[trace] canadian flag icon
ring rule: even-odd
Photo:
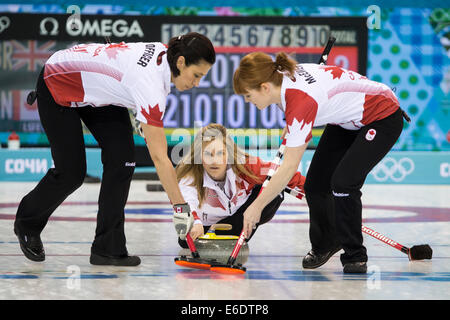
[[[141,111],[142,115],[146,118],[148,124],[159,127],[163,127],[163,122],[162,120],[164,112],[161,112],[157,103],[153,108],[150,104],[148,107],[149,112],[147,112],[141,105]]]
[[[365,140],[371,141],[375,138],[376,134],[376,130],[374,129],[369,129],[366,134],[365,138],[367,139]]]

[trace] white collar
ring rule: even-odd
[[[236,192],[236,176],[234,172],[231,167],[226,170],[226,172],[224,189],[226,193],[226,194],[230,194],[234,195]],[[203,187],[207,187],[207,188],[216,190],[217,191],[223,192],[217,184],[217,181],[216,181],[210,177],[206,171],[205,169],[204,172]]]

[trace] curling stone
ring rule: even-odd
[[[230,256],[239,237],[232,235],[217,235],[214,230],[229,230],[232,228],[226,229],[220,225],[213,225],[207,233],[194,241],[197,251],[202,259],[215,259],[219,263],[226,264]],[[247,262],[249,253],[249,245],[245,242],[242,246],[236,259],[236,264],[244,264]],[[190,256],[190,249],[182,249],[180,252],[180,256]]]

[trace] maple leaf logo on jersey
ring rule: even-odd
[[[226,210],[222,203],[220,201],[217,194],[214,190],[208,189],[208,193],[206,199],[206,203],[212,207],[215,208],[221,208],[222,210]]]
[[[288,125],[288,129],[289,133],[294,133],[295,131],[295,138],[302,141],[308,142],[312,137],[311,133],[312,125],[312,121],[306,124],[304,120],[298,121],[294,116],[292,123]]]
[[[241,180],[240,183],[235,182],[237,183],[236,184],[239,190],[240,189],[241,189],[245,191],[246,195],[250,194],[251,192],[250,188],[247,187],[249,187],[249,183],[244,180]]]
[[[235,206],[237,205],[238,197],[239,196],[241,196],[243,192],[241,192],[241,193],[234,196],[231,201]]]
[[[126,42],[121,42],[117,44],[110,44],[110,45],[106,47],[105,52],[107,55],[109,59],[116,59],[119,52],[127,49],[131,49],[124,43]]]
[[[153,107],[152,108],[149,104],[149,114],[142,106],[141,109],[141,113],[146,119],[148,124],[153,125],[159,127],[163,127],[162,116],[163,118],[163,112],[161,112],[159,108],[159,104],[157,104]]]
[[[340,79],[341,76],[344,72],[345,71],[341,68],[337,66],[326,66],[321,68],[324,69],[325,72],[330,71],[333,77],[333,79],[337,79],[336,78]]]

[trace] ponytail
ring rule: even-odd
[[[250,89],[259,89],[262,83],[270,82],[277,86],[281,86],[284,74],[290,77],[293,76],[296,68],[297,62],[283,52],[277,54],[274,62],[268,54],[260,52],[255,52],[247,55],[242,59],[239,66],[234,73],[233,82],[233,87],[236,94],[245,94]]]
[[[277,70],[278,71],[285,74],[290,77],[293,77],[297,63],[297,62],[290,58],[286,53],[282,52],[281,52],[277,54],[274,64]]]

